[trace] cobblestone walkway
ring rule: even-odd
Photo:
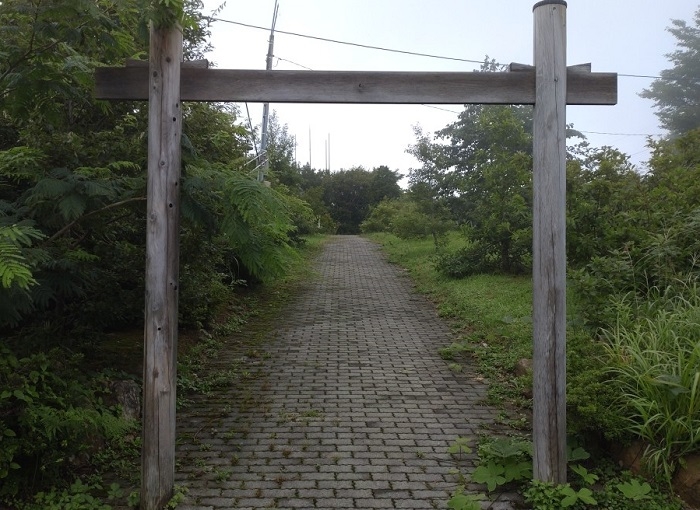
[[[493,422],[495,411],[480,404],[487,390],[468,367],[458,374],[449,370],[437,349],[450,343],[450,332],[428,301],[414,291],[411,282],[400,269],[386,262],[375,244],[355,236],[334,237],[316,262],[319,277],[291,302],[281,316],[269,342],[260,348],[270,354],[232,352],[219,358],[218,363],[233,363],[245,355],[252,374],[242,387],[199,399],[178,417],[177,484],[189,487],[186,500],[178,509],[319,508],[393,508],[443,509],[458,481],[451,471],[456,462],[446,451],[458,436],[477,437],[481,426]],[[510,509],[508,502],[498,502],[488,508]]]

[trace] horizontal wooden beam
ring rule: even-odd
[[[200,59],[198,60],[189,60],[181,62],[181,68],[191,68],[189,67],[209,69],[209,61],[206,59]],[[125,63],[126,67],[143,67],[148,68],[150,64],[148,60],[132,59],[127,59]]]
[[[515,72],[375,72],[353,71],[286,71],[203,69],[182,67],[181,96],[182,101],[304,103],[427,104],[535,104],[535,69]],[[126,100],[146,100],[148,96],[148,68],[132,67],[122,68],[96,68],[96,82],[95,97],[101,99]],[[567,77],[568,82],[567,103],[582,105],[612,105],[617,103],[617,73],[591,73],[569,69]]]

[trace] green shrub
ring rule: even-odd
[[[35,495],[32,502],[21,506],[22,510],[111,510],[111,506],[103,503],[91,493],[102,490],[100,486],[84,484],[80,479],[76,479],[68,489],[52,489],[45,492],[40,492]],[[113,491],[117,488],[113,487]]]
[[[680,289],[677,284],[678,280],[698,276],[698,258],[700,251],[700,208],[685,215],[671,215],[664,220],[670,225],[662,229],[651,226],[639,236],[636,244],[630,243],[594,257],[582,267],[569,271],[570,281],[577,297],[583,305],[580,309],[583,322],[594,328],[613,325],[617,320],[617,306],[622,298],[630,294],[634,300],[645,301],[658,289]]]
[[[615,380],[611,381],[608,369],[608,359],[601,347],[601,341],[594,338],[587,332],[580,329],[574,331],[570,329],[567,333],[567,430],[570,435],[583,436],[597,442],[601,439],[617,443],[631,440],[633,435],[628,426],[628,422],[624,417],[627,413],[620,408],[619,395],[619,386]]]
[[[435,266],[438,272],[451,278],[463,278],[474,275],[493,272],[497,269],[498,265],[497,257],[492,253],[482,243],[474,242],[453,252],[445,253],[436,257],[435,262]]]
[[[401,206],[399,200],[393,199],[385,199],[375,206],[371,211],[367,218],[360,225],[362,233],[385,232],[391,232],[391,226],[394,219],[399,212]]]
[[[77,368],[77,359],[56,350],[47,354],[39,353],[18,359],[8,348],[0,347],[0,452],[0,502],[54,483],[68,475],[84,461],[86,456],[109,440],[121,435],[132,426],[118,417],[100,403],[96,390],[86,385],[83,376]]]
[[[420,239],[425,238],[431,235],[435,226],[431,218],[426,214],[420,211],[414,204],[409,202],[394,218],[391,225],[391,231],[402,239]]]
[[[405,199],[394,200],[385,200],[378,204],[361,226],[363,233],[380,232],[389,232],[404,240],[413,239],[422,239],[432,235],[437,246],[454,224],[447,219],[446,211],[438,205],[430,203],[426,207],[413,200]]]

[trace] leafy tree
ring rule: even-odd
[[[392,199],[399,198],[402,193],[401,189],[398,184],[400,177],[400,173],[390,170],[387,166],[383,165],[373,169],[371,173],[372,174],[371,185],[369,200],[372,205],[377,204],[386,199]]]
[[[634,244],[640,237],[640,222],[646,222],[647,209],[638,206],[643,202],[642,178],[636,171],[626,155],[611,147],[596,149],[591,148],[584,142],[572,150],[567,164],[567,258],[570,266],[579,267],[586,264],[595,256],[606,255],[611,252]]]
[[[323,189],[323,199],[333,219],[338,222],[338,234],[359,234],[361,223],[369,213],[370,203],[369,197],[371,190],[371,174],[363,168],[359,167],[348,170],[343,170],[329,174],[324,180]]]
[[[672,26],[667,29],[677,40],[677,50],[667,55],[673,65],[672,68],[661,71],[659,79],[654,80],[649,88],[644,90],[640,96],[654,100],[657,111],[657,115],[662,126],[670,132],[672,136],[678,136],[691,130],[700,125],[700,9],[694,14],[693,25],[689,25],[685,20],[672,20]]]
[[[653,152],[647,175],[641,176],[632,171],[625,156],[609,148],[593,154],[594,158],[585,163],[583,171],[571,179],[570,219],[572,223],[569,237],[575,244],[569,246],[572,265],[570,276],[577,296],[585,306],[581,309],[584,321],[596,326],[610,326],[617,320],[618,302],[625,296],[644,307],[650,295],[661,292],[684,292],[678,282],[697,279],[700,253],[700,215],[697,180],[700,176],[700,130],[694,130],[679,138],[652,143]]]
[[[370,213],[371,208],[386,198],[398,197],[401,192],[398,183],[399,176],[397,172],[390,171],[387,166],[380,166],[370,172],[361,167],[325,174],[323,180],[323,200],[334,221],[338,223],[338,234],[356,234],[360,232],[360,225]]]
[[[52,321],[65,336],[73,326],[88,327],[91,331],[138,324],[142,318],[145,235],[145,207],[147,110],[141,102],[106,103],[92,99],[92,72],[97,65],[121,64],[125,58],[145,53],[146,39],[133,37],[147,26],[142,2],[63,0],[7,0],[0,4],[0,30],[6,43],[0,53],[0,219],[0,227],[10,228],[14,224],[32,227],[45,236],[30,249],[45,256],[30,263],[36,284],[22,291],[25,299],[15,299],[18,289],[0,289],[0,301],[7,305],[0,316],[0,326],[17,323],[20,317]],[[246,131],[237,124],[237,111],[222,104],[184,104],[183,109],[183,157],[181,255],[181,320],[190,325],[202,324],[213,315],[227,285],[240,280],[267,279],[285,264],[281,263],[259,264],[288,252],[287,238],[280,232],[293,233],[290,214],[305,211],[303,204],[275,191],[251,192],[249,201],[233,204],[227,198],[250,187],[239,177],[249,148]],[[197,11],[200,1],[171,2],[184,7],[187,55],[197,57],[206,48],[207,22]],[[270,206],[256,215],[239,213],[256,210],[251,200]],[[228,236],[223,226],[247,233],[248,238]],[[272,219],[266,212],[280,213]]]
[[[409,187],[408,198],[415,203],[420,211],[428,217],[429,230],[434,239],[436,250],[440,247],[440,238],[451,226],[452,218],[457,216],[454,210],[450,211],[449,206],[456,206],[458,199],[453,187],[449,185],[451,177],[445,172],[447,165],[443,147],[437,144],[433,144],[428,136],[424,134],[420,127],[416,126],[414,130],[417,140],[416,144],[409,147],[408,152],[422,163],[422,167],[411,169],[409,175]]]
[[[268,126],[268,144],[267,151],[271,177],[287,187],[294,192],[299,192],[302,188],[302,178],[301,173],[294,159],[295,141],[293,137],[289,134],[287,124],[281,124],[275,111],[269,115]]]
[[[423,164],[423,168],[411,173],[412,189],[420,190],[430,200],[441,199],[447,204],[455,220],[467,227],[471,245],[470,249],[448,257],[450,267],[455,263],[454,257],[479,259],[477,264],[469,263],[470,271],[495,270],[519,273],[528,267],[531,248],[531,110],[525,107],[469,105],[460,115],[457,121],[437,133],[437,142],[431,142],[417,130],[418,143],[409,149]]]

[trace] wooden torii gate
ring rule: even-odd
[[[151,29],[149,67],[99,68],[96,73],[96,97],[106,100],[149,100],[146,292],[144,366],[142,480],[141,509],[150,510],[161,508],[172,495],[174,482],[176,365],[179,254],[178,250],[181,116],[180,101],[308,103],[423,104],[534,104],[533,145],[534,180],[533,243],[533,338],[534,346],[533,415],[534,477],[540,480],[563,483],[566,476],[566,359],[565,220],[566,104],[612,105],[617,103],[617,75],[613,73],[590,73],[590,65],[566,67],[566,1],[546,0],[534,4],[534,66],[512,64],[509,72],[496,73],[378,72],[218,70],[182,65],[182,32],[178,29]]]

